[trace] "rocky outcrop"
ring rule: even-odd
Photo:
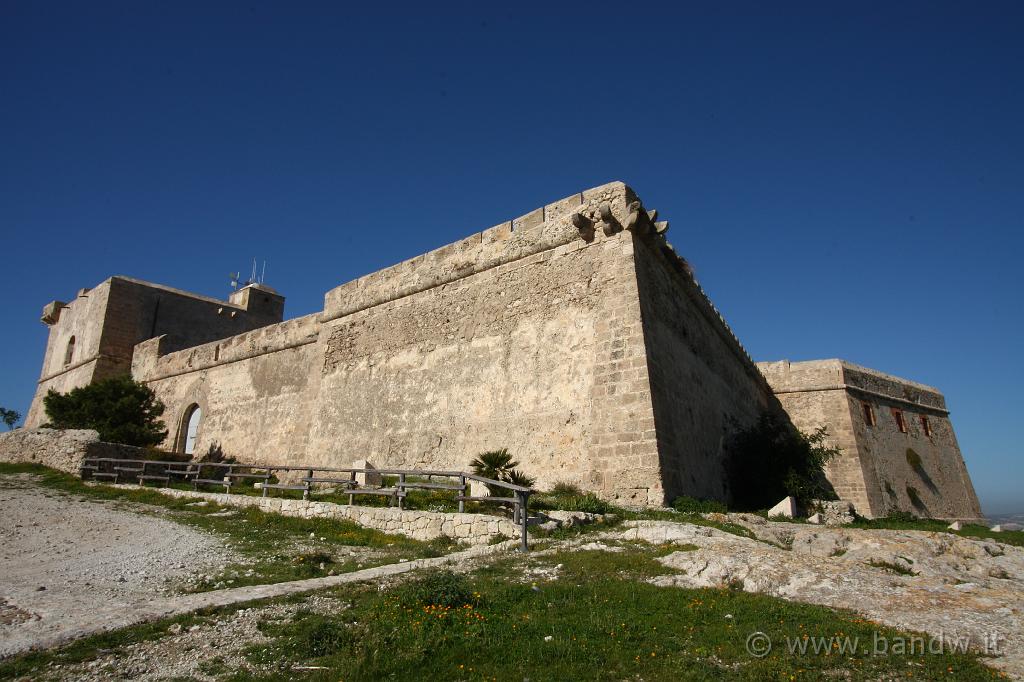
[[[674,552],[659,560],[675,573],[651,579],[656,584],[691,588],[728,587],[799,601],[855,610],[880,623],[944,637],[967,636],[975,647],[982,650],[987,642],[999,641],[992,664],[1016,675],[1024,675],[1024,548],[947,533],[832,528],[786,523],[763,523],[756,534],[763,539],[742,537],[709,527],[670,522],[636,521],[626,530],[615,535],[616,539],[692,545],[698,548]]]

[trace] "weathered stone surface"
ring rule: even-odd
[[[827,500],[813,500],[810,504],[810,509],[814,510],[820,517],[822,523],[832,526],[839,525],[846,525],[852,523],[855,519],[853,512],[853,508],[850,502],[841,500],[837,501]]]
[[[63,430],[22,428],[0,434],[0,461],[11,463],[35,463],[78,475],[83,458],[87,456],[89,445],[99,442],[98,432],[91,430]]]

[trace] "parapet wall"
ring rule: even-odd
[[[623,183],[613,183],[570,196],[456,242],[349,282],[328,292],[325,297],[324,317],[326,321],[458,280],[577,240],[580,234],[570,220],[571,213],[588,205],[591,211],[600,203],[607,202],[620,214],[624,212],[630,190]]]
[[[172,377],[181,374],[203,370],[289,349],[316,342],[320,331],[320,312],[267,326],[238,335],[177,351],[166,352],[167,338],[162,336],[151,339],[137,345],[133,353],[132,373],[136,380],[148,382]]]

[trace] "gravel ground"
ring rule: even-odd
[[[239,559],[216,538],[119,503],[94,501],[35,486],[31,474],[0,476],[0,657],[32,647],[37,640],[72,631],[98,620],[116,619],[117,611],[167,595],[193,575]]]
[[[64,667],[58,665],[39,672],[33,679],[52,681],[99,682],[107,680],[132,680],[138,682],[190,679],[206,681],[216,679],[217,675],[245,670],[260,673],[273,672],[272,668],[260,668],[245,660],[244,652],[247,648],[264,644],[269,641],[257,628],[260,623],[288,622],[300,608],[316,613],[340,613],[349,605],[329,596],[313,595],[300,604],[274,604],[244,609],[185,628],[175,625],[160,639],[131,645],[103,655],[91,662]]]

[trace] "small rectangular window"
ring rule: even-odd
[[[895,421],[900,432],[907,433],[907,428],[904,416],[901,410],[892,407],[892,414]]]
[[[865,424],[870,427],[875,425],[875,418],[872,406],[868,402],[863,402],[862,406]]]
[[[926,437],[932,438],[932,432],[929,421],[927,417],[922,415],[920,418],[922,429]]]

